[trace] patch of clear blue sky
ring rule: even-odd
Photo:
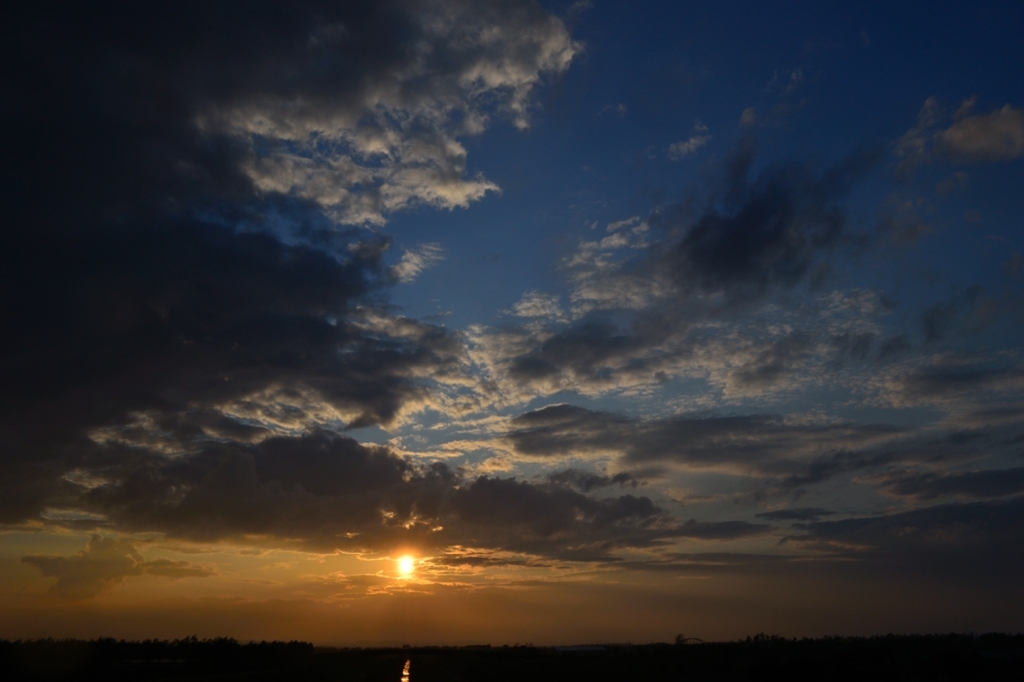
[[[751,129],[761,165],[802,158],[830,164],[863,145],[883,145],[889,152],[896,139],[913,126],[926,98],[936,96],[949,114],[966,98],[977,95],[976,111],[988,112],[1009,102],[1020,107],[1024,84],[1024,42],[1014,32],[1021,24],[1024,7],[1020,2],[974,3],[765,3],[597,2],[571,21],[572,35],[586,45],[563,78],[540,89],[533,127],[525,133],[498,121],[480,137],[467,139],[469,175],[481,172],[503,189],[464,210],[440,211],[426,208],[393,216],[387,230],[402,248],[435,241],[445,249],[446,260],[394,291],[393,301],[414,317],[451,312],[445,323],[452,328],[497,321],[495,316],[531,289],[563,294],[567,291],[557,265],[583,239],[597,236],[586,227],[649,213],[655,206],[677,199],[721,162],[743,133],[738,122],[743,110],[754,106],[762,123]],[[920,169],[912,181],[900,184],[893,175],[894,158],[889,158],[846,202],[852,221],[868,228],[892,192],[923,200],[920,216],[934,231],[910,248],[865,264],[849,263],[843,284],[898,292],[902,305],[917,309],[976,283],[997,290],[1007,253],[1023,250],[1024,172],[1021,162],[959,167],[943,163]],[[689,138],[697,120],[707,127],[711,142],[690,156],[676,162],[667,158],[668,145]],[[958,170],[968,172],[968,181],[948,197],[936,196],[935,186]],[[571,15],[567,1],[543,3],[561,16]]]

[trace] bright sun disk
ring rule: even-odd
[[[407,555],[399,558],[397,561],[399,573],[403,576],[407,577],[412,575],[415,568],[415,559],[411,556]]]

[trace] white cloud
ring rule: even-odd
[[[640,220],[639,216],[632,216],[630,218],[610,223],[605,230],[608,232],[613,232],[625,227],[630,227],[639,222]]]
[[[512,310],[506,312],[520,317],[531,318],[542,318],[564,323],[568,319],[560,304],[560,296],[547,294],[534,290],[524,294],[520,300],[514,304]]]
[[[668,154],[671,159],[677,160],[694,153],[710,141],[711,136],[705,135],[694,135],[687,139],[670,145]]]
[[[201,128],[252,139],[254,152],[244,170],[261,190],[291,194],[314,201],[329,209],[335,219],[346,224],[382,224],[390,213],[420,204],[445,209],[467,206],[499,188],[480,174],[466,177],[466,151],[458,138],[483,133],[495,116],[510,119],[517,128],[529,128],[534,89],[546,75],[563,73],[582,47],[571,39],[563,22],[531,2],[471,2],[467,0],[424,0],[413,3],[408,19],[414,23],[414,40],[394,67],[365,79],[355,92],[342,96],[325,89],[308,96],[270,96],[203,111],[197,121]],[[320,53],[347,56],[350,38],[345,27],[320,26],[309,37],[310,60]]]
[[[710,141],[711,137],[708,133],[708,128],[698,120],[695,124],[691,135],[688,139],[674,143],[669,146],[668,153],[669,157],[674,160],[678,160],[694,153]]]
[[[942,116],[936,98],[932,97],[925,101],[915,126],[899,139],[896,149],[897,156],[902,157],[901,170],[907,171],[919,164],[943,157],[962,162],[1006,161],[1024,156],[1024,110],[1015,108],[1008,104],[999,109],[986,114],[971,115],[976,98],[965,99],[954,115],[954,122],[949,128],[934,132]]]
[[[938,134],[938,140],[944,150],[958,158],[969,161],[986,161],[1009,160],[1024,156],[1024,110],[1014,108],[1007,104],[1002,108],[985,115],[963,116],[949,128]],[[966,104],[973,104],[973,100],[968,100]]]
[[[406,250],[397,264],[391,268],[391,274],[398,282],[409,283],[415,280],[418,275],[426,269],[439,262],[444,258],[443,250],[439,244],[434,243],[422,244],[415,249]]]

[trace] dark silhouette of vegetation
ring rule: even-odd
[[[73,640],[0,641],[0,674],[4,680],[151,680],[343,680],[359,682],[399,682],[406,661],[410,661],[409,682],[463,681],[472,680],[545,682],[675,679],[696,680],[899,680],[1024,680],[1024,635],[992,634],[979,635],[932,635],[791,639],[761,634],[738,641],[714,643],[679,635],[673,644],[611,644],[568,647],[499,646],[362,648],[319,648],[303,642],[266,642],[243,644],[228,638],[130,642],[107,639],[89,641]]]
[[[242,644],[230,638],[199,639],[193,636],[173,641],[160,640],[128,641],[103,638],[90,641],[48,639],[29,641],[0,641],[0,663],[7,679],[79,679],[128,680],[184,677],[200,674],[219,674],[271,670],[297,666],[314,655],[314,645],[303,642],[253,642]]]

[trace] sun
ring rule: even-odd
[[[415,570],[415,558],[409,555],[405,555],[398,558],[397,563],[398,571],[402,577],[411,577]]]

